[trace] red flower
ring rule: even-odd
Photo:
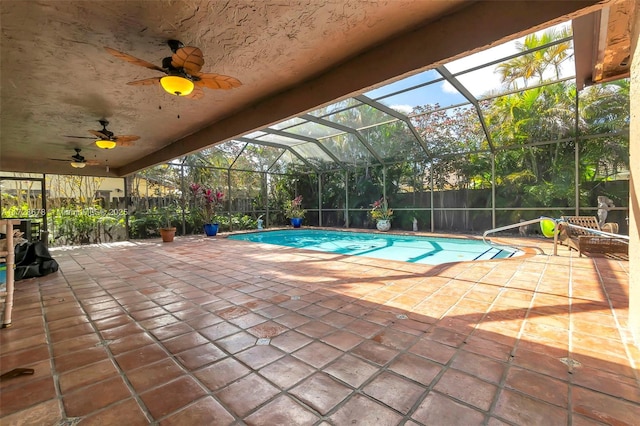
[[[203,188],[202,190],[205,200],[207,204],[210,204],[214,202],[214,200],[217,201],[217,199],[214,199],[214,195],[212,190]]]
[[[217,206],[222,204],[223,202],[224,193],[207,188],[197,183],[191,183],[189,187],[194,197],[194,208],[200,208],[202,217],[206,223],[212,223],[215,218],[216,210]]]
[[[201,187],[198,183],[193,183],[189,185],[191,190],[194,194],[195,195]]]

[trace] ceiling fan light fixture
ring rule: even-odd
[[[98,147],[102,149],[112,149],[116,147],[116,142],[111,140],[105,139],[99,139],[101,140],[96,140],[95,142]]]
[[[86,164],[85,162],[73,161],[69,163],[71,164],[70,165],[75,168],[83,168],[87,165]]]
[[[177,75],[168,75],[161,78],[160,82],[165,91],[173,95],[180,96],[187,96],[193,91],[194,87],[194,83],[187,78]]]

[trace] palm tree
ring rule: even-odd
[[[561,66],[570,56],[571,43],[566,41],[522,55],[498,65],[497,70],[501,77],[501,82],[509,89],[519,89],[518,82],[522,80],[524,87],[528,87],[533,79],[537,83],[542,83],[548,73],[549,67],[553,68],[554,74],[553,78],[558,79],[561,74]],[[516,47],[519,52],[527,52],[571,36],[568,26],[560,30],[554,29],[545,32],[539,36],[535,33],[526,36],[523,42],[517,42]]]

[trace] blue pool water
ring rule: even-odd
[[[356,232],[299,229],[293,230],[265,231],[252,233],[230,235],[229,239],[250,241],[340,254],[364,256],[375,258],[433,265],[445,263],[462,261],[485,260],[510,257],[522,254],[519,250],[509,247],[489,246],[481,241],[464,239]]]

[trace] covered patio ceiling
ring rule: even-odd
[[[632,31],[630,27],[637,1],[604,1],[544,2],[544,8],[534,1],[502,3],[457,1],[341,2],[300,2],[284,6],[278,2],[114,2],[58,2],[4,1],[0,4],[3,26],[1,74],[0,169],[7,171],[121,176],[216,144],[250,135],[243,140],[283,146],[306,143],[319,154],[331,158],[331,152],[301,134],[291,137],[294,126],[311,126],[329,136],[334,132],[348,132],[327,118],[312,114],[316,108],[338,101],[374,105],[393,120],[407,119],[363,94],[390,82],[434,68],[455,87],[455,79],[442,65],[450,61],[572,18],[573,22],[578,86],[628,76]],[[158,86],[127,86],[127,82],[159,76],[157,72],[120,60],[105,51],[105,45],[157,65],[171,53],[166,43],[171,38],[202,49],[205,61],[202,71],[232,76],[240,80],[243,86],[229,90],[205,90],[202,100],[179,98],[166,93]],[[140,135],[135,145],[102,151],[95,146],[88,130],[100,130],[100,119],[106,119],[115,135]],[[74,170],[68,165],[75,148],[96,165]]]

